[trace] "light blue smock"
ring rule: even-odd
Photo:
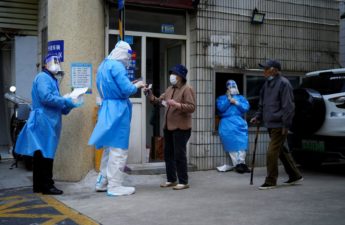
[[[132,104],[129,99],[129,97],[137,92],[137,89],[135,85],[131,83],[127,76],[127,72],[123,64],[117,60],[105,59],[98,68],[96,82],[98,91],[102,100],[103,100],[98,113],[98,120],[88,143],[90,145],[95,145],[97,149],[104,147],[111,147],[124,149],[128,149],[129,141],[131,116],[132,112]]]
[[[59,141],[62,125],[61,118],[61,114],[67,114],[70,110],[65,104],[65,98],[61,97],[58,86],[58,81],[47,71],[45,70],[39,73],[34,79],[31,93],[32,97],[32,110],[30,113],[28,120],[18,136],[15,148],[15,152],[18,154],[32,156],[36,150],[41,150],[42,154],[45,158],[54,159],[55,154]]]
[[[217,109],[219,114],[221,118],[218,131],[223,147],[226,152],[245,151],[248,149],[248,127],[247,123],[243,118],[244,114],[248,111],[250,106],[247,100],[241,95],[235,95],[231,96],[240,104],[237,105],[231,104],[226,95],[222,95],[217,98]]]

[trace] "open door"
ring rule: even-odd
[[[185,41],[180,40],[157,38],[147,38],[146,45],[146,82],[152,85],[153,94],[158,97],[162,93],[164,92],[169,85],[169,68],[176,64],[185,64],[186,51],[185,50]],[[157,106],[154,106],[147,101],[146,104],[146,143],[147,155],[149,151],[148,162],[162,162],[164,159],[163,151],[164,147],[163,133],[164,115],[164,109]]]

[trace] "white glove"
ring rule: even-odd
[[[141,88],[145,87],[145,85],[143,81],[139,81],[134,84],[136,87],[137,88]]]
[[[231,101],[232,97],[232,95],[231,95],[229,90],[227,90],[226,94],[229,101]]]

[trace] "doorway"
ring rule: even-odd
[[[128,31],[125,37],[125,41],[129,43],[131,47],[136,53],[135,70],[133,76],[134,80],[142,78],[147,84],[152,84],[152,88],[155,96],[159,97],[166,89],[169,85],[169,68],[178,63],[186,64],[186,37],[174,38],[174,35],[156,35],[153,37],[147,36],[147,33],[132,32]],[[131,128],[129,146],[128,165],[135,165],[151,163],[158,163],[163,162],[163,138],[164,110],[158,107],[154,107],[141,91],[130,97],[132,104],[132,113]],[[119,39],[118,32],[110,32],[108,38],[108,53],[112,50]],[[155,146],[155,139],[157,144]],[[159,146],[155,148],[158,144]]]
[[[146,40],[146,84],[152,84],[152,90],[154,95],[158,97],[163,93],[169,85],[169,68],[177,64],[186,64],[185,40],[181,40],[161,38],[154,38],[148,37]],[[145,105],[146,119],[146,139],[145,137],[146,145],[147,162],[153,163],[156,162],[162,162],[164,159],[163,153],[164,145],[163,133],[164,117],[164,109],[158,106],[154,106],[147,100]]]
[[[0,92],[1,96],[8,92],[10,86],[16,86],[16,95],[17,95],[26,99],[31,99],[31,84],[37,72],[37,36],[12,36],[6,35],[7,39],[0,42]],[[9,154],[13,145],[10,133],[10,122],[14,105],[3,97],[0,98],[0,125],[0,134],[0,155],[7,157],[11,157]]]

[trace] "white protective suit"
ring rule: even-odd
[[[132,106],[129,100],[129,96],[136,93],[140,83],[132,84],[128,78],[126,68],[131,58],[131,48],[129,44],[123,41],[119,41],[109,55],[101,64],[98,69],[96,82],[99,93],[103,100],[101,106],[96,126],[89,140],[89,144],[94,145],[98,148],[104,147],[101,163],[100,172],[96,184],[96,191],[107,191],[108,196],[117,196],[134,194],[135,187],[123,187],[124,173],[123,171],[127,160]]]

